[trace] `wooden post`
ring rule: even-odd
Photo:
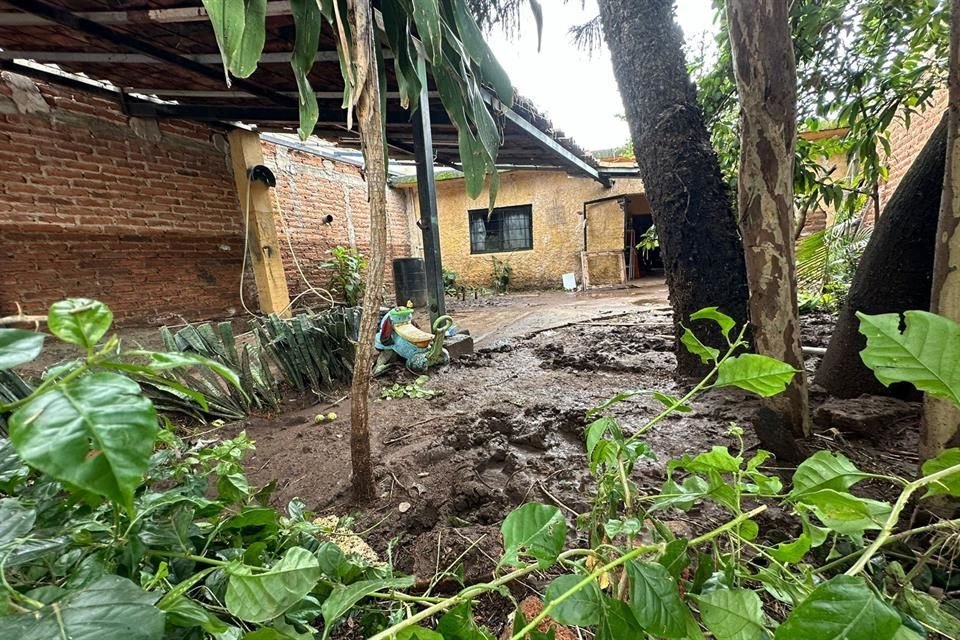
[[[275,313],[283,317],[290,317],[289,296],[274,218],[273,201],[268,186],[260,181],[250,181],[249,170],[264,163],[259,134],[237,128],[228,135],[232,166],[243,220],[247,221],[249,258],[252,263],[261,312],[266,314]]]

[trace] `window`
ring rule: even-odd
[[[515,206],[495,208],[492,212],[486,209],[468,211],[469,218],[471,254],[477,254],[529,250],[533,249],[532,232],[532,205]]]

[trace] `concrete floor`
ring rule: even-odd
[[[627,287],[574,292],[555,291],[523,292],[499,296],[488,296],[475,300],[463,301],[447,298],[447,312],[452,315],[459,326],[470,331],[478,348],[494,346],[499,342],[531,332],[561,325],[637,311],[638,307],[661,308],[668,305],[667,290],[664,279],[651,277],[633,281]]]

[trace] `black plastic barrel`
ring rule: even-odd
[[[410,300],[415,307],[426,307],[428,303],[425,268],[423,258],[405,257],[393,259],[393,266],[394,286],[396,293],[397,305],[404,306]]]

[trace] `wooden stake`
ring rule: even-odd
[[[238,194],[242,219],[246,221],[249,258],[252,264],[259,301],[260,311],[266,314],[274,313],[284,317],[290,317],[289,305],[290,301],[276,229],[273,202],[268,186],[259,180],[250,181],[248,173],[254,166],[265,164],[259,134],[237,128],[229,134],[230,155]]]

